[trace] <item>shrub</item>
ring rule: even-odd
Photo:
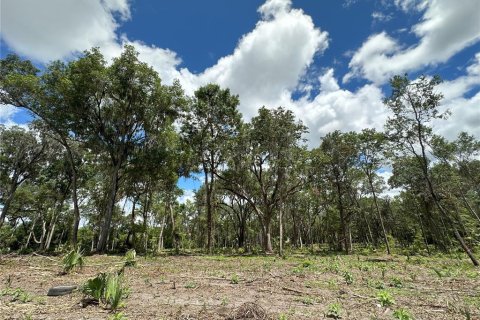
[[[66,274],[67,273],[71,272],[74,268],[79,267],[83,267],[84,263],[83,253],[79,251],[73,250],[72,250],[66,254],[63,258],[62,262],[63,266],[63,270]]]
[[[411,320],[413,319],[409,312],[405,309],[404,308],[400,308],[400,309],[395,310],[393,314],[394,318],[400,320]]]
[[[125,267],[136,266],[137,261],[136,258],[136,253],[135,249],[130,249],[132,250],[128,250],[125,255],[125,260],[124,265]]]
[[[116,273],[112,273],[108,274],[104,273],[100,273],[94,278],[88,280],[83,287],[82,292],[99,303],[103,303],[104,305],[112,310],[116,310],[118,308],[123,306],[123,302],[122,300],[128,296],[128,288],[123,283],[123,275]]]

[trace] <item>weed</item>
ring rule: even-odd
[[[395,302],[392,296],[388,291],[382,290],[377,294],[377,298],[381,306],[385,307],[393,305]]]
[[[304,268],[308,268],[312,266],[313,266],[313,262],[309,260],[306,260],[302,262],[302,267]]]
[[[193,289],[197,287],[196,283],[192,282],[187,282],[189,283],[186,283],[184,287],[188,289]]]
[[[109,317],[108,320],[128,320],[128,318],[122,313],[124,312],[118,312],[120,313],[116,313]]]
[[[340,319],[341,317],[341,307],[339,303],[333,303],[329,305],[325,315],[327,318]]]
[[[77,250],[72,250],[66,254],[63,258],[62,262],[63,266],[63,270],[66,274],[67,273],[71,272],[74,268],[79,267],[83,267],[84,263],[83,254],[81,251]]]
[[[100,302],[111,309],[111,310],[115,310],[124,305],[123,300],[124,298],[128,297],[128,289],[123,283],[123,275],[116,273],[105,274],[107,273],[101,273],[94,278],[87,280],[82,290],[85,295],[89,296],[100,303]]]
[[[13,302],[18,301],[22,303],[26,303],[32,301],[32,295],[24,290],[20,288],[13,289],[11,288],[7,288],[0,291],[0,296],[10,296],[11,298],[10,302]]]
[[[127,267],[132,267],[136,266],[137,261],[136,260],[136,251],[133,249],[127,251],[124,258],[125,258],[124,266]]]
[[[278,320],[288,320],[288,316],[286,314],[282,313],[280,314],[279,315]]]
[[[228,304],[228,299],[225,297],[223,297],[221,303],[222,306],[227,306]]]
[[[393,314],[394,318],[400,320],[412,320],[413,318],[407,310],[403,308],[401,308],[396,310],[395,310]]]
[[[397,277],[393,277],[391,280],[390,285],[397,288],[401,288],[403,287],[403,283],[401,279]]]
[[[346,271],[343,276],[344,276],[345,281],[348,285],[353,284],[354,280],[354,278],[352,274],[353,273],[351,273],[347,271]]]
[[[239,279],[239,278],[237,274],[233,274],[230,280],[231,284],[238,284],[240,280]]]

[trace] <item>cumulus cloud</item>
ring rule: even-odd
[[[107,46],[117,41],[115,31],[118,26],[112,14],[119,13],[123,17],[129,17],[128,5],[125,0],[108,0],[104,1],[90,0],[79,1],[75,0],[52,0],[46,1],[26,0],[2,1],[1,20],[1,32],[2,38],[12,49],[21,54],[25,55],[41,62],[48,62],[49,60],[66,58],[73,53],[97,46]]]
[[[309,138],[310,144],[313,146],[319,144],[319,138],[334,130],[349,131],[360,131],[364,128],[373,128],[381,130],[387,117],[387,110],[382,102],[383,94],[380,88],[372,84],[367,84],[355,91],[351,91],[340,88],[338,82],[335,78],[333,69],[329,69],[319,78],[320,86],[320,92],[313,100],[302,99],[296,103],[294,108],[299,118],[303,120],[310,129]]]
[[[453,113],[448,120],[440,120],[434,123],[435,128],[437,133],[441,134],[449,139],[455,139],[459,132],[464,131],[474,135],[478,139],[480,139],[480,91],[474,92],[472,96],[468,98],[468,93],[480,86],[480,53],[477,53],[473,62],[466,69],[466,74],[450,81],[446,81],[441,84],[438,89],[443,93],[444,97],[442,104],[442,109],[448,109]]]
[[[182,82],[192,82],[198,85],[214,82],[231,89],[233,93],[241,95],[241,110],[248,119],[255,114],[257,109],[263,105],[270,107],[277,107],[289,101],[290,94],[297,86],[301,78],[313,61],[314,56],[323,52],[328,46],[328,33],[316,28],[311,18],[299,9],[291,9],[289,0],[269,0],[259,8],[262,18],[251,32],[243,36],[233,53],[220,59],[215,65],[207,69],[201,74],[194,76],[182,69]]]
[[[368,38],[353,56],[349,64],[351,70],[342,80],[347,81],[353,77],[362,77],[378,84],[385,83],[392,75],[420,69],[425,66],[438,64],[446,61],[461,50],[480,40],[480,19],[477,18],[480,11],[480,2],[468,0],[451,1],[447,0],[440,0],[425,2],[400,0],[395,3],[406,11],[415,8],[424,12],[421,21],[412,27],[412,31],[419,40],[418,44],[407,47],[391,37],[385,32],[374,35]]]
[[[300,9],[293,8],[291,0],[268,0],[258,9],[260,19],[253,30],[243,36],[232,53],[220,59],[212,66],[199,73],[193,73],[185,68],[180,68],[181,61],[177,54],[167,48],[161,48],[118,34],[118,25],[131,17],[129,0],[52,0],[46,1],[28,0],[2,1],[1,38],[14,50],[28,57],[44,62],[59,58],[69,58],[81,51],[98,45],[108,59],[119,55],[124,44],[133,44],[139,52],[140,59],[150,64],[160,75],[164,83],[170,84],[174,79],[179,79],[186,92],[191,95],[199,86],[212,82],[231,89],[234,94],[239,94],[241,102],[240,109],[247,120],[256,114],[258,108],[264,105],[272,108],[282,106],[291,109],[310,129],[309,139],[311,146],[318,145],[319,138],[332,130],[357,131],[367,127],[381,129],[388,113],[382,102],[383,94],[380,86],[392,74],[416,69],[428,64],[444,61],[456,52],[479,38],[480,28],[475,16],[476,12],[475,1],[461,0],[462,4],[445,0],[438,0],[429,2],[413,0],[396,0],[395,5],[406,12],[413,10],[423,13],[423,19],[411,29],[419,39],[419,44],[407,48],[386,32],[373,35],[353,54],[350,63],[350,72],[344,77],[345,81],[352,77],[364,77],[374,82],[351,90],[343,89],[335,77],[333,68],[325,69],[318,78],[307,73],[316,55],[320,55],[329,47],[328,33],[316,27],[310,16]],[[441,89],[445,96],[445,107],[449,107],[454,113],[448,125],[440,128],[450,136],[456,127],[466,126],[479,136],[478,128],[478,94],[468,98],[463,97],[479,83],[480,55],[468,68],[465,75],[444,84]],[[0,122],[6,122],[14,111],[0,107]],[[295,100],[293,92],[303,92],[301,97]],[[378,11],[373,15],[375,19],[383,19]],[[319,92],[311,98],[310,92]]]

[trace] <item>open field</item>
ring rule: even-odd
[[[263,308],[271,319],[323,319],[333,303],[339,306],[342,319],[395,319],[394,312],[401,308],[406,309],[413,319],[480,319],[480,270],[471,266],[469,261],[451,257],[359,256],[318,256],[297,254],[284,259],[272,256],[173,256],[150,258],[139,257],[137,266],[125,269],[125,279],[130,289],[126,304],[120,311],[129,319],[238,319],[238,309],[245,303],[253,302],[258,309]],[[0,299],[0,319],[109,319],[113,314],[97,305],[81,306],[82,293],[78,292],[60,297],[47,297],[46,292],[52,286],[67,284],[81,284],[98,273],[119,269],[111,263],[123,261],[121,256],[91,256],[85,258],[86,265],[82,269],[67,275],[61,275],[60,258],[52,257],[7,255],[0,258],[0,275],[2,295]],[[21,288],[21,295],[10,294],[16,288]],[[385,306],[381,306],[380,298],[382,294]],[[386,306],[390,300],[394,300],[394,304]]]

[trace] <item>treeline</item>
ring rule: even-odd
[[[150,253],[169,248],[176,250],[203,248],[208,252],[231,247],[243,251],[283,252],[285,248],[320,245],[324,248],[351,253],[355,244],[374,249],[419,252],[463,250],[477,266],[474,251],[480,240],[480,142],[467,133],[462,132],[454,142],[432,133],[431,122],[449,116],[440,112],[441,93],[435,91],[440,79],[423,77],[411,82],[405,75],[391,78],[392,93],[384,102],[391,114],[382,132],[366,129],[359,133],[335,131],[320,138],[319,148],[308,149],[304,137],[308,129],[289,110],[260,108],[250,122],[244,122],[238,109],[239,97],[213,83],[199,88],[192,97],[185,95],[179,83],[164,85],[152,67],[138,60],[138,53],[127,45],[121,55],[108,64],[98,49],[92,49],[71,62],[54,61],[41,71],[30,62],[12,54],[0,61],[0,102],[27,110],[34,117],[28,128],[0,126],[0,251],[60,250],[69,246],[91,252],[116,252],[134,248],[140,252]],[[177,202],[182,192],[177,185],[181,177],[200,177],[204,182],[192,201]],[[399,194],[392,197],[386,196],[387,187],[382,175],[391,175],[388,181],[390,188],[399,188]]]

